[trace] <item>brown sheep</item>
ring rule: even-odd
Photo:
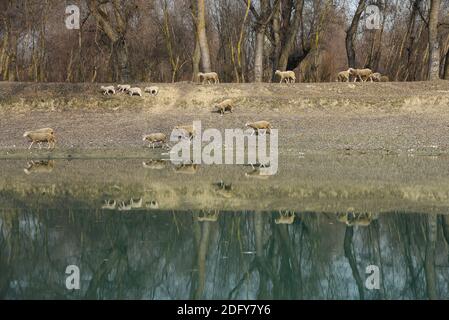
[[[23,134],[23,138],[24,137],[28,138],[31,143],[28,149],[32,149],[30,148],[35,144],[33,143],[38,143],[39,147],[40,150],[41,148],[41,143],[43,142],[47,142],[48,144],[48,149],[50,149],[50,147],[55,148],[55,143],[56,141],[54,133],[54,130],[50,128],[42,128],[44,129],[40,129],[32,131],[28,131]]]

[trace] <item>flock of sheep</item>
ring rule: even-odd
[[[364,82],[368,81],[375,82],[389,82],[388,77],[374,72],[370,69],[358,69],[350,68],[339,73],[337,81],[341,82],[358,81]],[[29,150],[36,142],[41,149],[43,143],[48,143],[48,149],[55,148],[56,139],[54,130],[50,128],[41,129],[25,132],[23,136],[27,138],[31,142]],[[131,96],[142,96],[142,92],[141,88],[123,84],[119,84],[116,89],[115,86],[101,86],[102,95],[114,95],[118,93],[127,94]],[[163,133],[158,132],[149,134],[143,136],[143,141],[149,142],[149,147],[154,149],[156,145],[169,148],[167,135]],[[271,134],[272,125],[267,121],[263,120],[254,122],[246,123],[245,126],[253,129],[252,135],[261,132]],[[227,112],[233,113],[235,106],[235,102],[231,99],[227,99],[214,105],[215,110],[223,116]],[[197,77],[200,83],[205,84],[220,84],[219,75],[215,72],[208,73],[198,73]],[[296,77],[294,71],[281,71],[277,70],[275,73],[280,79],[280,83],[292,83],[296,82]],[[190,141],[196,133],[193,125],[181,125],[174,128],[182,133],[179,138],[188,138]],[[156,86],[145,87],[144,92],[154,96],[159,95],[159,88]]]
[[[101,89],[103,93],[103,95],[114,95],[117,93],[123,93],[127,94],[131,96],[138,96],[142,97],[142,92],[141,88],[137,87],[132,87],[129,85],[119,85],[118,84],[117,89],[113,86],[101,86]],[[144,90],[145,93],[148,93],[152,95],[152,96],[156,96],[159,92],[159,88],[155,86],[150,86],[152,87],[146,87]]]
[[[389,82],[388,76],[383,75],[377,72],[374,72],[370,69],[358,69],[350,68],[347,70],[343,71],[338,74],[337,81],[340,82],[349,82],[352,80],[355,82],[359,81],[364,82],[370,81],[373,82]]]

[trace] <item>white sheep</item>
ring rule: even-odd
[[[222,116],[226,111],[229,111],[231,114],[233,111],[234,105],[234,101],[231,99],[227,99],[217,104],[216,103],[214,107],[216,108],[217,112],[221,113]]]
[[[350,74],[349,70],[345,70],[347,71],[342,71],[338,73],[338,80],[336,81],[341,82],[349,82],[350,78]]]
[[[219,217],[219,211],[217,210],[212,211],[214,212],[208,211],[202,211],[202,215],[200,215],[197,217],[197,221],[200,222],[217,222]]]
[[[376,72],[377,73],[374,73],[369,76],[369,80],[372,82],[380,82],[381,80],[382,75],[380,73]]]
[[[156,86],[152,86],[150,87],[146,87],[144,90],[144,92],[149,93],[153,96],[157,96],[159,92],[159,88]]]
[[[136,87],[132,88],[131,87],[128,91],[128,94],[131,96],[137,95],[141,97],[142,97],[142,92],[140,88]]]
[[[287,211],[285,212],[279,211],[279,218],[276,218],[275,220],[275,224],[283,224],[290,225],[294,223],[295,218],[295,214],[296,213]]]
[[[182,126],[177,126],[173,129],[175,130],[179,133],[181,138],[189,138],[189,140],[192,140],[196,133],[196,130],[194,126],[192,125],[180,125]]]
[[[167,137],[165,134],[161,133],[151,133],[153,134],[144,135],[143,137],[143,141],[148,141],[150,142],[149,147],[154,149],[154,147],[156,143],[161,143],[163,147],[164,145],[167,146]]]
[[[129,85],[118,85],[117,88],[118,90],[116,91],[121,92],[126,92],[132,87]]]
[[[115,210],[117,206],[117,202],[114,200],[105,200],[103,205],[102,208],[104,210]]]
[[[119,204],[118,209],[120,211],[131,211],[132,209],[132,205],[130,204],[125,204],[125,202],[123,201]]]
[[[359,80],[363,82],[366,82],[370,77],[373,73],[374,72],[370,69],[359,69],[349,68],[348,70],[350,74],[350,75],[354,77],[354,81],[355,83],[358,79]]]
[[[267,121],[256,121],[258,122],[246,123],[245,126],[253,129],[251,136],[255,134],[256,132],[258,135],[259,131],[265,131],[265,133],[270,134],[272,129],[271,124]]]
[[[199,81],[203,84],[205,84],[206,80],[210,85],[213,80],[215,85],[216,84],[220,83],[218,75],[216,72],[203,73],[199,72],[201,73],[198,73],[198,77]]]
[[[112,94],[113,96],[116,92],[114,86],[101,86],[101,90],[103,91],[103,95],[107,95]]]
[[[48,144],[48,149],[53,148],[54,150],[55,146],[56,138],[55,140],[54,130],[50,128],[42,128],[44,129],[40,129],[32,131],[28,131],[23,134],[23,138],[24,137],[28,138],[31,143],[28,149],[32,149],[30,148],[35,144],[33,143],[38,143],[39,147],[40,150],[41,148],[41,143],[43,142],[47,142]]]
[[[287,83],[292,83],[296,82],[296,76],[294,72],[292,71],[283,71],[277,70],[275,73],[275,75],[279,76],[281,80],[280,79],[280,83],[284,82],[285,81]]]
[[[130,203],[130,204],[133,209],[139,209],[143,207],[143,200],[142,198],[136,199],[131,198]]]

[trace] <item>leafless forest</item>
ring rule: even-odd
[[[324,82],[336,80],[336,73],[349,67],[367,67],[387,75],[393,81],[416,81],[440,78],[449,79],[449,0],[175,0],[0,0],[0,81],[72,82],[111,82],[115,81],[172,82],[195,80],[198,71],[217,71],[224,82],[269,82],[273,80],[275,70],[294,70],[301,82]],[[380,28],[370,29],[366,27],[366,5],[378,5],[382,14]],[[77,5],[80,10],[80,29],[68,30],[65,25],[67,5]]]

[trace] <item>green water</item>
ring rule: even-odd
[[[191,172],[181,172],[169,164],[147,167],[140,160],[101,160],[40,162],[32,168],[24,161],[0,161],[0,299],[270,299],[449,299],[449,233],[447,159],[347,157],[338,158],[308,157],[301,161],[282,163],[278,176],[260,179],[244,174],[253,170],[243,166],[217,167],[199,167]],[[76,265],[80,271],[80,290],[66,289],[67,265]],[[379,267],[379,288],[366,287],[367,267],[373,265]],[[128,206],[132,197],[136,207],[124,211],[117,209],[121,202]],[[103,205],[116,202],[115,210],[106,210]],[[283,214],[287,224],[279,223]]]

